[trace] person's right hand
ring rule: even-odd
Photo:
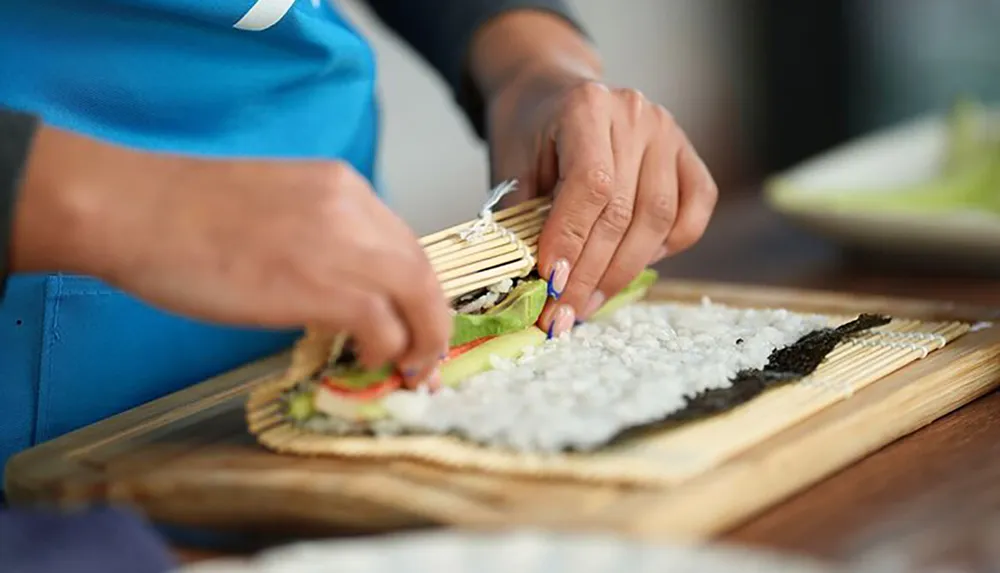
[[[309,325],[331,332],[348,332],[356,340],[360,362],[369,367],[395,363],[413,385],[425,380],[434,383],[434,370],[447,349],[451,331],[451,319],[442,289],[413,232],[374,195],[366,180],[344,163],[317,161],[208,160],[138,152],[49,128],[41,129],[33,147],[15,221],[13,260],[15,270],[76,272],[98,277],[168,311],[215,322],[270,328],[296,328]]]

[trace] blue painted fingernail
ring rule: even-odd
[[[558,300],[566,286],[569,276],[569,262],[561,258],[553,264],[550,273],[547,291],[548,296],[554,300]]]
[[[547,331],[547,339],[551,340],[553,337],[554,330],[555,324],[555,320],[554,320],[552,321],[551,321]]]
[[[548,280],[547,285],[547,296],[557,301],[562,294],[554,289],[553,284],[553,279],[555,274],[555,270],[553,269]]]
[[[406,378],[411,378],[417,375],[418,371],[414,369],[405,369],[403,373]]]

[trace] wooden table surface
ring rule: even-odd
[[[722,537],[726,541],[838,560],[849,558],[853,546],[874,539],[887,544],[903,533],[917,533],[952,520],[970,522],[972,510],[978,518],[1000,515],[1000,392],[981,399],[882,450],[761,515]],[[757,192],[747,191],[723,196],[709,231],[696,248],[667,262],[659,268],[664,275],[678,278],[761,284],[947,300],[1000,307],[1000,277],[974,277],[942,272],[892,269],[882,263],[860,263],[833,245],[794,228],[764,207]],[[873,537],[883,523],[902,520],[908,530],[890,529],[886,538]],[[177,549],[183,561],[198,561],[215,554]]]

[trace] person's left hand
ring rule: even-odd
[[[717,188],[710,173],[670,113],[635,90],[614,88],[590,79],[553,80],[542,77],[531,77],[510,83],[488,101],[488,123],[493,181],[517,178],[519,189],[504,200],[507,205],[547,193],[554,193],[554,204],[539,241],[538,271],[549,281],[551,298],[538,324],[556,336],[580,320],[586,320],[641,272],[647,265],[691,247],[703,234],[716,204]]]

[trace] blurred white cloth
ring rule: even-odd
[[[496,534],[447,531],[332,541],[305,542],[269,550],[249,562],[221,561],[199,563],[183,569],[177,573],[541,573],[669,573],[673,572],[722,573],[831,573],[835,570],[813,561],[721,545],[686,546],[642,543],[609,536],[560,534],[520,531]]]

